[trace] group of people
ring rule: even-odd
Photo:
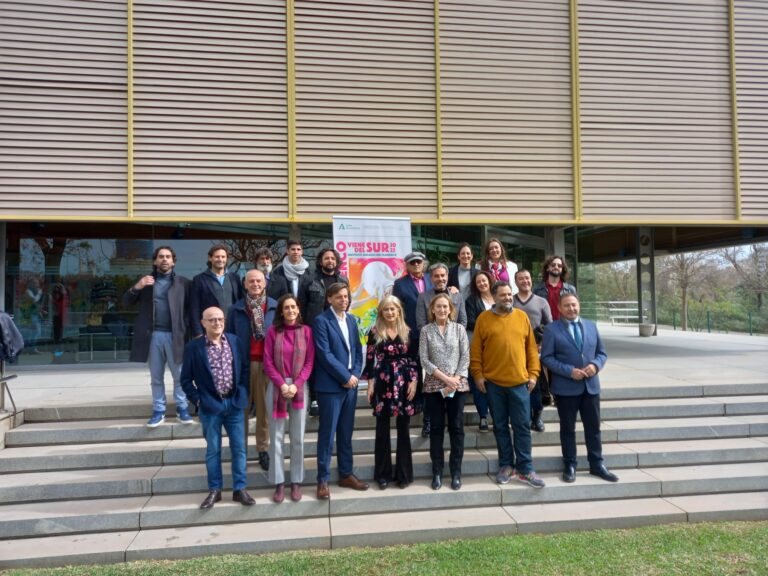
[[[271,250],[261,249],[243,280],[227,269],[229,255],[225,245],[213,245],[208,253],[208,269],[191,280],[175,274],[176,255],[170,246],[161,246],[153,253],[153,272],[139,279],[125,294],[123,303],[139,305],[131,361],[149,361],[154,410],[146,426],[159,427],[166,418],[165,366],[173,376],[177,421],[192,424],[191,406],[197,410],[207,446],[205,458],[209,492],[200,508],[209,509],[222,498],[222,427],[228,435],[231,455],[233,500],[249,506],[255,503],[247,491],[246,467],[249,417],[255,410],[257,460],[274,486],[273,501],[300,500],[304,473],[304,435],[307,414],[319,416],[316,498],[330,499],[331,461],[335,436],[339,486],[365,491],[370,487],[353,473],[352,435],[360,381],[368,381],[367,396],[376,418],[374,480],[382,490],[393,482],[403,489],[414,481],[409,418],[423,412],[422,435],[429,438],[433,490],[441,489],[444,469],[444,432],[447,425],[450,441],[449,466],[451,489],[460,490],[464,440],[464,405],[471,389],[480,420],[479,431],[489,431],[489,409],[500,460],[496,481],[503,484],[515,479],[539,489],[545,484],[534,472],[531,455],[531,430],[544,430],[542,389],[547,382],[540,365],[547,366],[560,420],[565,482],[574,480],[576,467],[575,419],[579,412],[584,426],[591,473],[610,481],[618,479],[605,468],[601,455],[598,374],[607,358],[594,324],[580,319],[578,298],[567,280],[567,268],[562,257],[548,257],[541,282],[533,287],[530,273],[508,260],[500,240],[488,241],[482,266],[474,266],[471,246],[462,244],[454,268],[437,263],[425,275],[426,256],[416,251],[405,256],[406,272],[379,303],[376,321],[363,352],[356,319],[348,313],[351,290],[339,271],[340,257],[331,247],[320,251],[312,270],[298,241],[288,241],[285,257],[273,268]],[[283,453],[286,431],[290,439],[290,485],[287,489]],[[395,417],[397,437],[393,467],[389,425]]]

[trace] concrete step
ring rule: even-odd
[[[61,444],[13,447],[0,451],[0,473],[16,473],[96,468],[179,464],[203,462],[205,453],[205,442],[201,436],[168,440],[150,440],[138,442],[118,442],[79,444]],[[658,454],[667,450],[689,452],[698,445],[688,443],[707,439],[714,440],[747,438],[751,424],[726,417],[716,418],[656,419],[605,422],[603,428],[603,445],[607,449],[616,442],[644,454],[641,466],[664,465],[663,457]],[[553,424],[543,433],[533,433],[534,456],[559,456],[559,433],[557,424]],[[465,434],[465,449],[495,450],[495,439],[492,433],[478,433],[471,428]],[[373,430],[364,429],[356,431],[353,437],[354,454],[370,454],[374,452],[375,434]],[[416,453],[429,450],[429,440],[421,437],[418,428],[411,433],[412,450]],[[317,434],[309,432],[305,438],[305,454],[308,458],[316,456]],[[92,428],[90,422],[82,430],[90,438],[97,438],[98,428]],[[257,454],[252,438],[249,443],[249,460],[256,460]],[[739,448],[740,444],[729,445],[727,458],[742,457],[740,452],[730,452],[730,446]],[[186,434],[188,429],[195,429],[200,433],[199,424],[178,426]],[[764,444],[757,442],[746,445],[764,453]],[[226,441],[223,450],[224,460],[229,460],[229,449]],[[583,434],[579,428],[577,434],[578,442],[583,445]],[[449,448],[449,439],[446,433],[444,447]],[[671,448],[663,442],[678,442]],[[656,441],[650,444],[642,440]],[[541,469],[549,469],[548,463]],[[622,467],[633,465],[621,463]],[[543,449],[554,448],[554,452]],[[43,431],[46,436],[51,432]]]
[[[672,400],[674,405],[694,399],[713,398],[721,402],[732,400],[733,403],[747,405],[753,402],[764,407],[768,394],[768,382],[737,385],[694,385],[664,386],[645,385],[641,386],[604,387],[601,394],[603,402],[657,400]],[[146,421],[152,413],[148,397],[146,403],[103,402],[98,404],[91,404],[49,407],[29,407],[24,410],[25,422],[79,421],[112,419],[137,419]],[[365,391],[361,390],[357,402],[358,409],[364,412],[370,410]],[[175,420],[175,406],[172,402],[167,409],[168,422]],[[473,411],[471,394],[467,402],[468,407]]]
[[[456,537],[471,538],[534,532],[543,533],[604,528],[628,528],[653,524],[720,519],[768,519],[768,492],[758,492],[695,497],[658,498],[625,498],[618,507],[615,500],[601,500],[513,505],[495,505],[433,510],[426,514],[421,510],[403,512],[336,515],[309,518],[147,529],[95,534],[75,534],[0,541],[0,569],[90,563],[109,563],[147,559],[175,559],[227,553],[258,553],[291,550],[325,549],[355,546],[380,546],[439,540]]]
[[[611,385],[610,377],[601,390],[601,398],[605,400],[623,400],[653,398],[686,398],[719,396],[762,395],[768,394],[768,381],[760,383],[730,384],[707,384],[703,385],[689,384],[669,385],[668,383],[635,385],[631,386],[619,385]]]
[[[196,440],[203,437],[199,423],[188,425],[171,423],[155,428],[147,428],[143,420],[97,420],[73,422],[50,422],[25,424],[7,433],[6,444],[8,448],[116,442],[137,442],[167,440]],[[638,419],[634,420],[604,420],[602,428],[603,442],[652,440],[668,440],[689,438],[730,437],[757,435],[768,435],[768,414],[728,416],[727,417]],[[534,442],[538,445],[559,444],[559,426],[554,409],[546,409],[545,414],[548,420],[545,433],[534,433]],[[476,422],[466,426],[467,447],[486,447],[496,445],[492,434],[479,432]],[[373,451],[374,430],[357,427],[353,440],[355,451]],[[315,454],[316,433],[310,432],[306,436],[306,450],[308,454]],[[420,438],[419,426],[412,426],[412,443],[415,447]],[[255,420],[249,422],[251,432],[255,431]],[[175,441],[168,449],[175,446]]]
[[[227,491],[224,499],[211,510],[203,511],[198,508],[207,491],[136,497],[10,504],[0,507],[0,539],[102,531],[119,531],[182,526],[310,518],[356,514],[376,514],[400,510],[436,510],[474,507],[505,506],[682,495],[686,496],[741,491],[760,491],[768,493],[768,462],[669,468],[618,470],[621,482],[609,483],[579,470],[575,484],[567,484],[561,480],[559,472],[540,474],[548,486],[538,491],[516,481],[500,487],[489,475],[464,475],[462,489],[456,493],[446,487],[439,491],[431,490],[428,478],[421,478],[404,490],[393,486],[383,491],[374,486],[368,492],[359,492],[331,485],[331,501],[317,501],[314,495],[314,483],[303,486],[303,498],[298,504],[288,500],[279,506],[272,502],[272,487],[251,489],[257,505],[248,508],[232,502]]]
[[[165,494],[204,491],[207,487],[205,468],[202,457],[192,463],[186,464],[144,466],[135,464],[126,468],[111,467],[74,470],[20,471],[0,476],[0,503],[153,494]],[[768,437],[752,438],[727,438],[655,442],[616,443],[604,445],[603,452],[607,467],[615,469],[682,466],[713,463],[768,462]],[[494,474],[497,469],[497,452],[495,447],[465,450],[463,470],[465,475]],[[534,465],[538,473],[552,472],[559,473],[562,467],[560,446],[535,446],[533,450]],[[364,480],[373,478],[373,455],[369,452],[355,455],[355,473]],[[432,474],[428,451],[414,451],[414,475],[426,479]],[[248,467],[249,487],[268,487],[267,473],[252,461]],[[124,455],[120,452],[108,452],[97,455],[102,461],[109,456],[118,460],[143,457],[140,444],[126,444],[130,451]],[[73,461],[85,456],[76,447],[53,447],[62,452],[58,458]],[[316,475],[316,458],[308,456],[305,460],[305,481],[312,482]],[[162,448],[149,447],[145,460],[163,460]],[[580,447],[579,470],[589,469],[584,451]],[[224,464],[225,485],[230,482],[229,465]],[[46,462],[45,455],[32,456],[36,462]],[[8,463],[23,462],[23,459],[10,459]],[[100,447],[86,444],[84,448]],[[121,445],[109,444],[108,449]],[[203,455],[201,446],[196,451]]]
[[[677,428],[678,438],[714,437],[765,434],[768,429],[768,397],[759,396],[745,397],[728,397],[661,400],[655,399],[620,401],[604,401],[601,413],[604,425],[603,435],[606,442],[617,440],[665,439],[661,435],[668,426]],[[200,424],[179,424],[175,418],[169,418],[166,423],[156,428],[146,428],[144,418],[102,419],[96,420],[29,422],[5,434],[7,447],[21,446],[118,442],[135,442],[147,440],[164,440],[201,437]],[[546,407],[543,414],[548,430],[542,435],[536,435],[538,443],[559,443],[557,431],[558,416],[555,408]],[[355,421],[355,431],[374,430],[376,421],[367,409],[358,411]],[[477,432],[479,418],[473,406],[466,406],[464,420],[468,432]],[[319,421],[316,417],[307,420],[307,433],[316,432]],[[416,433],[421,425],[421,416],[412,418],[411,427]],[[746,430],[744,422],[754,426],[754,430]],[[255,421],[250,420],[249,427],[254,431]],[[620,429],[621,433],[614,436],[612,431]],[[755,410],[763,410],[755,414],[746,414]],[[727,415],[730,419],[712,417]]]

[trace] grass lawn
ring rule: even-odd
[[[214,556],[182,561],[149,561],[115,565],[32,570],[15,570],[4,573],[9,576],[75,575],[79,576],[142,575],[162,576],[167,575],[213,576],[226,575],[260,576],[321,575],[495,575],[504,574],[525,576],[584,575],[636,576],[647,575],[768,575],[768,522],[731,522],[726,523],[676,524],[625,530],[607,530],[546,535],[523,535],[388,547],[280,553],[257,556],[239,555]]]

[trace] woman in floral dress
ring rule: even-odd
[[[390,481],[397,481],[400,488],[406,488],[413,480],[413,469],[409,427],[410,417],[421,411],[421,402],[416,397],[418,366],[415,355],[409,350],[409,329],[405,323],[402,305],[397,297],[388,295],[379,302],[376,324],[368,335],[366,364],[362,377],[368,380],[368,398],[376,418],[375,457],[374,477],[381,489],[386,489]],[[395,417],[397,433],[396,461],[393,469],[391,460],[390,417]]]

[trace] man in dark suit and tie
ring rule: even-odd
[[[249,354],[241,340],[234,334],[224,332],[225,321],[224,312],[218,307],[209,307],[202,312],[201,323],[205,331],[204,336],[193,340],[186,345],[181,372],[181,385],[189,401],[199,407],[199,417],[207,446],[206,461],[209,494],[200,505],[200,509],[210,509],[221,499],[223,480],[221,457],[222,427],[226,430],[230,445],[233,489],[233,500],[249,506],[256,503],[246,490],[246,451],[244,437],[245,416],[244,411],[249,399]]]
[[[431,280],[424,274],[426,257],[422,252],[414,251],[407,254],[404,259],[407,270],[406,274],[394,282],[392,292],[401,301],[404,312],[404,319],[410,330],[409,335],[409,348],[419,363],[419,352],[420,332],[417,319],[417,305],[420,294],[432,288]],[[423,422],[422,436],[426,438],[430,437],[430,423],[428,418],[424,415]],[[421,394],[422,382],[422,371],[419,365],[419,382],[418,389]]]
[[[326,297],[330,307],[319,315],[314,322],[313,331],[315,346],[315,387],[319,408],[319,423],[317,453],[317,498],[321,500],[330,499],[329,483],[334,431],[336,436],[337,460],[339,471],[339,486],[360,490],[368,490],[368,484],[359,480],[353,473],[352,437],[357,399],[359,376],[362,371],[362,347],[356,322],[347,312],[349,304],[349,286],[344,283],[333,283],[326,290]]]
[[[563,480],[569,483],[574,482],[577,461],[575,432],[576,414],[580,415],[583,424],[585,440],[591,474],[611,482],[618,482],[618,477],[606,468],[603,461],[600,428],[600,384],[598,374],[607,361],[607,356],[596,326],[593,322],[579,318],[580,308],[578,296],[572,293],[561,293],[559,302],[560,319],[546,326],[541,349],[541,362],[550,369],[552,393],[556,396],[558,413],[560,421],[560,438],[564,464]]]

